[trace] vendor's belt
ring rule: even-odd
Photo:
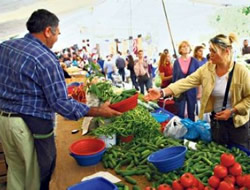
[[[54,131],[53,129],[50,133],[44,134],[32,134],[35,140],[36,139],[45,139],[51,137],[53,134],[54,136]],[[0,111],[0,116],[7,117],[22,117],[22,116],[21,114],[8,112]]]
[[[17,113],[13,113],[9,112],[0,111],[0,115],[6,117],[21,117],[21,115]]]

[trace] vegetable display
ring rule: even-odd
[[[136,137],[143,137],[146,139],[150,138],[156,135],[160,135],[160,125],[151,115],[146,109],[141,106],[138,106],[134,109],[129,111],[122,114],[121,116],[115,117],[111,119],[111,123],[103,125],[92,131],[92,133],[96,136],[100,136],[104,135],[107,136],[111,136],[114,134],[118,135],[116,136],[121,136],[126,137],[130,135],[134,135]]]
[[[166,184],[160,184],[157,189],[157,190],[161,189],[180,190],[233,190],[239,189],[246,190],[250,188],[250,174],[246,175],[242,175],[241,165],[237,162],[235,162],[235,159],[233,155],[229,153],[222,153],[220,159],[220,164],[216,165],[214,168],[214,175],[210,176],[208,180],[208,185],[205,187],[202,182],[198,179],[194,175],[190,173],[186,173],[182,174],[180,178],[173,181],[172,184],[172,188],[170,185]],[[230,170],[234,167],[235,171],[234,170],[230,172]],[[150,188],[148,186],[145,190]],[[226,164],[228,166],[223,166]]]
[[[99,122],[100,126],[91,132],[96,136],[105,136],[109,137],[115,135],[125,137],[133,135],[133,140],[128,143],[120,143],[107,149],[103,157],[102,162],[105,168],[109,168],[114,170],[116,174],[122,176],[125,182],[130,184],[133,190],[140,190],[139,184],[134,176],[142,176],[153,185],[144,189],[159,190],[167,190],[171,189],[176,190],[192,190],[212,189],[219,190],[250,189],[250,160],[249,156],[238,148],[229,149],[225,146],[217,144],[214,142],[206,143],[208,142],[198,141],[194,149],[189,148],[189,141],[185,142],[182,140],[165,137],[160,131],[160,125],[151,115],[149,111],[153,111],[158,106],[153,102],[146,103],[139,100],[138,105],[135,109],[128,111],[117,117],[111,118],[108,123],[102,122],[103,118],[96,118]],[[188,149],[183,167],[167,173],[160,173],[155,166],[147,161],[148,156],[152,153],[166,147],[178,146],[185,145]],[[103,102],[109,100],[113,104],[121,101],[135,94],[136,90],[124,90],[119,93],[115,93],[110,82],[102,82],[93,84],[89,88],[89,93],[94,94]],[[129,186],[119,183],[117,185],[119,190],[129,190]]]
[[[119,102],[132,96],[136,93],[136,91],[135,89],[123,90],[120,94],[116,94],[113,89],[112,84],[108,81],[102,81],[95,84],[90,85],[88,89],[88,93],[93,94],[102,102],[105,102],[109,100],[111,104]]]
[[[174,171],[166,173],[159,173],[156,168],[145,159],[144,158],[151,153],[165,147],[180,145],[184,143],[180,140],[168,138],[161,136],[157,136],[150,139],[136,139],[130,143],[123,144],[114,146],[105,153],[103,160],[103,164],[108,168],[113,168],[118,175],[125,176],[129,176],[133,178],[134,175],[144,175],[145,179],[152,182],[152,187],[148,187],[145,189],[153,189],[157,190],[158,186],[164,184],[171,186],[174,189],[217,189],[221,189],[232,186],[229,184],[234,182],[234,186],[248,188],[248,182],[245,182],[245,178],[250,176],[250,159],[246,154],[246,153],[237,148],[227,149],[225,146],[219,145],[213,142],[209,143],[206,143],[199,141],[196,146],[197,150],[188,149],[184,166],[184,167]],[[235,175],[240,173],[238,170],[230,172],[235,164],[239,168],[237,163],[241,163],[242,173],[248,173],[248,175]],[[218,171],[220,178],[216,176],[214,170],[216,165],[220,165],[223,171]],[[115,165],[110,164],[110,158],[115,161]],[[226,177],[225,175],[224,167],[227,171]],[[226,168],[224,165],[231,165]],[[191,180],[193,175],[195,179]],[[192,183],[191,187],[187,187]],[[181,178],[182,175],[185,176]]]

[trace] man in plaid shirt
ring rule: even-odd
[[[59,24],[59,20],[56,15],[44,9],[40,9],[32,13],[26,24],[29,33],[22,38],[6,41],[0,44],[0,137],[8,165],[8,179],[7,190],[19,190],[28,189],[37,190],[39,189],[44,190],[49,189],[49,182],[55,166],[56,155],[56,151],[53,132],[55,113],[56,112],[69,119],[76,120],[85,116],[95,116],[112,117],[122,114],[110,108],[108,102],[98,107],[88,107],[88,106],[68,97],[63,71],[55,54],[50,50],[57,40],[60,33]]]

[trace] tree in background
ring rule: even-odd
[[[250,36],[250,29],[249,25],[250,21],[250,6],[246,6],[248,7],[228,7],[221,9],[216,12],[214,16],[211,17],[211,21],[210,22],[212,27],[216,28],[217,33],[223,33],[227,34],[231,32],[232,32],[236,33],[239,37],[243,37]]]

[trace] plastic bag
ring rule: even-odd
[[[87,101],[87,105],[90,107],[98,107],[100,105],[100,101],[97,96],[93,94],[87,93],[86,97]]]
[[[199,133],[196,128],[195,125],[195,123],[189,119],[187,118],[183,119],[182,118],[181,122],[187,129],[188,130],[184,137],[186,139],[190,140],[194,140],[198,138],[199,137]]]
[[[207,142],[211,142],[212,139],[211,134],[211,128],[209,123],[203,120],[198,120],[198,121],[194,123],[195,127],[199,134],[201,140]]]
[[[160,75],[157,75],[154,80],[155,84],[156,87],[160,87],[162,82]]]
[[[174,116],[167,124],[163,132],[164,136],[170,137],[178,139],[182,138],[187,132],[187,128],[182,124],[180,120],[182,119],[178,118],[180,117]]]

